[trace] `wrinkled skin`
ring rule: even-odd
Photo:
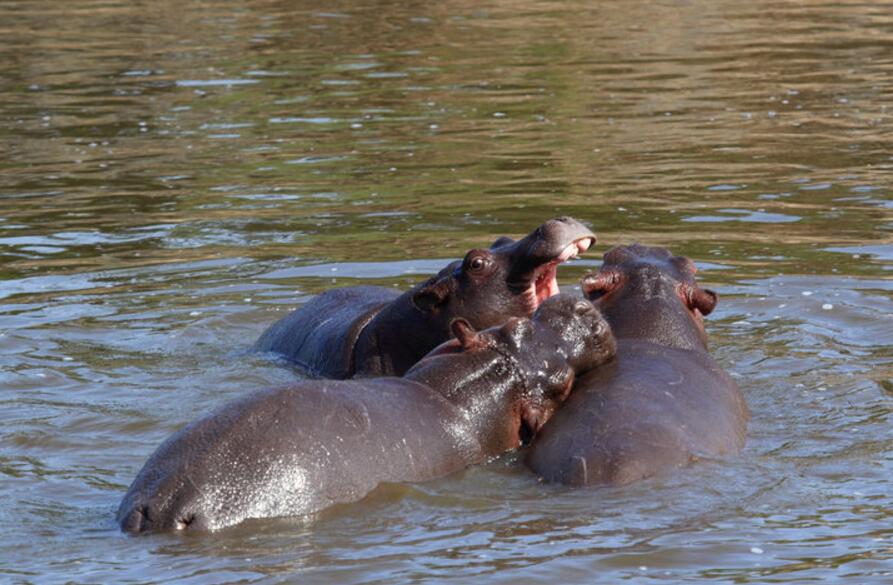
[[[501,237],[488,249],[475,249],[468,252],[463,260],[451,263],[436,275],[403,294],[384,287],[360,286],[326,291],[273,325],[260,336],[253,349],[279,354],[312,376],[341,379],[357,376],[401,375],[433,348],[450,338],[450,323],[457,318],[465,318],[477,330],[501,324],[511,317],[529,317],[543,300],[558,292],[555,272],[557,265],[585,250],[595,242],[595,234],[571,217],[550,219],[519,241]]]
[[[689,259],[672,256],[666,249],[635,245],[610,249],[599,272],[583,278],[583,291],[610,323],[617,342],[617,358],[612,363],[581,376],[570,399],[543,429],[526,455],[526,463],[545,480],[575,484],[625,484],[704,457],[714,457],[739,451],[744,442],[748,411],[738,387],[708,353],[702,318],[714,309],[718,297],[711,291],[700,288],[694,280],[695,268]]]
[[[607,324],[590,302],[560,294],[543,303],[532,318],[512,318],[502,326],[477,333],[466,320],[457,319],[451,324],[455,339],[437,348],[402,377],[342,381],[314,380],[248,395],[187,426],[163,443],[141,470],[120,505],[117,517],[123,531],[131,533],[179,530],[215,530],[252,518],[314,514],[332,505],[359,500],[382,482],[424,481],[452,473],[517,447],[523,437],[535,433],[570,391],[576,375],[612,359],[616,347]]]

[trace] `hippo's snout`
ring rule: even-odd
[[[548,220],[542,226],[541,239],[549,245],[554,246],[561,242],[567,242],[563,248],[570,244],[579,244],[578,248],[581,252],[587,249],[597,241],[596,235],[591,230],[576,219],[567,216],[564,216]]]

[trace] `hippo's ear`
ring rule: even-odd
[[[675,265],[679,269],[685,273],[691,275],[695,275],[697,272],[697,268],[693,261],[687,257],[681,256],[675,256],[671,259],[671,263]]]
[[[502,236],[497,239],[491,244],[490,248],[491,250],[497,248],[507,245],[515,243],[515,240],[511,238],[506,236]]]
[[[453,335],[460,343],[463,351],[466,351],[479,348],[484,345],[477,332],[468,321],[462,318],[456,318],[450,324],[450,328]]]
[[[698,310],[704,316],[709,315],[714,309],[718,301],[718,295],[713,291],[695,286],[691,291],[689,298],[689,308]]]
[[[449,298],[451,291],[447,278],[433,278],[427,282],[417,291],[413,295],[411,300],[415,307],[424,312],[434,313],[438,310],[446,303]]]

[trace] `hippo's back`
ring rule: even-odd
[[[706,352],[678,349],[640,341],[620,340],[616,362],[586,374],[578,381],[569,399],[539,433],[527,456],[527,465],[547,480],[579,485],[601,483],[623,484],[653,475],[671,467],[683,465],[695,458],[716,456],[737,452],[743,446],[748,410],[737,386]]]
[[[453,472],[483,458],[477,439],[455,429],[463,429],[463,421],[454,405],[424,385],[395,377],[370,380],[312,380],[249,394],[182,428],[156,450],[133,481],[118,510],[118,520],[125,533],[179,530],[215,530],[249,519],[313,514],[336,503],[356,501],[382,482],[427,480]]]
[[[320,294],[268,328],[253,346],[256,351],[276,353],[293,362],[310,375],[328,378],[345,379],[353,374],[353,352],[358,336],[365,326],[385,306],[401,294],[389,288],[372,286],[356,286],[330,290]]]

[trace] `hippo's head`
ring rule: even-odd
[[[464,318],[477,330],[504,323],[509,317],[530,316],[544,300],[559,292],[556,277],[557,266],[589,248],[596,240],[596,236],[586,227],[572,218],[560,217],[546,222],[517,242],[506,237],[496,240],[489,249],[474,249],[468,252],[463,260],[452,263],[435,276],[417,286],[411,293],[413,307],[432,316],[445,329],[454,318]]]
[[[706,348],[706,338],[702,317],[713,311],[718,299],[716,293],[699,287],[695,280],[696,266],[687,258],[672,255],[667,249],[634,244],[612,248],[604,256],[604,263],[598,272],[585,276],[582,281],[583,292],[604,314],[617,338],[637,338],[675,347],[690,349]]]
[[[513,356],[525,382],[526,391],[522,396],[522,438],[526,439],[535,434],[567,397],[577,376],[612,359],[616,352],[616,343],[608,322],[591,303],[570,295],[558,295],[545,300],[530,320],[512,319],[500,329],[500,336],[508,353]]]
[[[455,338],[439,346],[411,369],[406,376],[437,388],[449,399],[464,406],[473,418],[494,408],[503,408],[500,420],[508,416],[512,423],[496,425],[490,421],[489,426],[498,436],[487,440],[505,444],[529,438],[545,423],[557,407],[569,394],[576,376],[611,359],[615,354],[616,346],[608,324],[591,302],[568,295],[557,295],[545,300],[531,318],[511,318],[501,326],[477,332],[466,319],[454,319],[450,325]],[[485,437],[490,431],[481,430],[480,434]]]

